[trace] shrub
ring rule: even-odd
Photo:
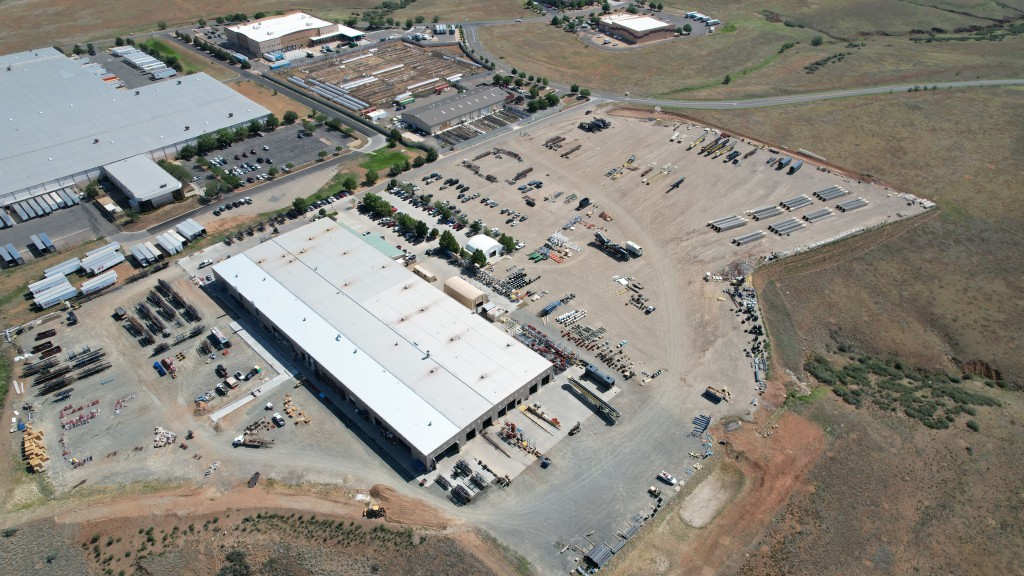
[[[969,420],[966,424],[966,426],[970,429],[975,432],[979,432],[980,430],[980,426],[977,421],[973,420]]]
[[[823,42],[823,37],[819,35],[816,35],[809,43],[813,46],[820,46]]]

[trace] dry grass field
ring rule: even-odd
[[[951,33],[958,28],[995,25],[994,18],[1021,18],[1024,14],[1006,5],[988,7],[996,16],[977,18],[900,2],[877,2],[879,10],[866,9],[862,3],[835,6],[831,3],[809,6],[804,2],[781,2],[770,22],[760,2],[719,3],[699,2],[685,4],[687,10],[698,9],[736,27],[736,31],[674,41],[638,50],[613,53],[584,45],[575,36],[541,23],[480,28],[480,39],[491,54],[508,64],[535,74],[617,93],[629,89],[631,94],[684,99],[700,98],[755,97],[873,85],[1022,76],[1024,63],[1018,56],[1024,49],[1024,36],[1008,34],[999,41],[981,40],[920,43],[911,41],[909,31],[938,29]],[[820,34],[823,44],[812,47],[811,40]],[[795,45],[780,54],[780,49],[789,42]],[[727,74],[731,76],[731,84],[721,84]],[[817,63],[814,73],[807,71]]]
[[[111,2],[94,3],[85,10],[80,3],[67,0],[44,2],[37,0],[9,0],[2,3],[4,20],[8,25],[0,28],[0,54],[52,45],[65,45],[112,38],[116,36],[155,30],[159,21],[172,25],[192,22],[201,17],[210,20],[221,15],[242,12],[250,15],[259,11],[270,13],[280,10],[302,9],[326,19],[342,18],[370,9],[381,3],[377,0],[344,0],[337,2],[314,0],[305,2],[256,0],[248,2],[233,0],[213,4],[191,0],[165,3]],[[415,18],[419,14],[429,21],[435,15],[446,21],[484,20],[514,18],[527,13],[518,0],[493,0],[485,2],[474,0],[419,0],[409,7],[394,14],[395,19]]]
[[[301,114],[308,112],[308,108],[277,92],[247,80],[226,84],[231,88],[269,110],[279,118],[282,118],[287,111],[291,110]]]

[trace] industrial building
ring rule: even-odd
[[[674,27],[671,23],[649,16],[636,14],[621,13],[605,15],[600,18],[600,29],[607,34],[631,44],[636,44],[671,38],[675,35]]]
[[[501,109],[510,95],[499,87],[483,87],[474,89],[402,112],[402,119],[405,123],[418,129],[431,134],[437,133],[462,123],[467,122]]]
[[[289,14],[268,17],[227,28],[226,33],[228,42],[243,53],[253,57],[260,57],[265,53],[294,50],[326,42],[346,40],[348,41],[361,39],[364,35],[361,31],[320,19],[302,12],[294,12]]]
[[[0,102],[4,102],[4,119],[0,128],[0,206],[64,189],[81,188],[101,176],[103,166],[142,154],[157,159],[175,155],[184,145],[194,143],[203,134],[245,125],[268,115],[269,111],[205,74],[200,73],[156,83],[133,90],[124,90],[104,81],[101,73],[85,59],[69,59],[53,47],[0,56]]]
[[[443,288],[444,293],[456,301],[470,310],[475,311],[488,302],[488,298],[485,292],[470,283],[466,280],[459,276],[454,276],[445,281]]]
[[[150,210],[174,201],[174,193],[181,190],[182,184],[146,155],[139,155],[109,164],[104,166],[104,172],[109,181],[128,196],[130,205],[137,211]]]
[[[434,469],[436,459],[458,452],[461,446],[552,380],[552,364],[414,274],[330,219],[322,219],[271,239],[212,267],[217,280],[239,305],[294,351],[294,357],[375,425],[394,435],[397,444],[408,451],[414,469]]]

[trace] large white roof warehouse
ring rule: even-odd
[[[337,30],[337,25],[302,12],[296,12],[285,15],[271,17],[240,25],[229,27],[230,31],[235,32],[257,42],[279,38],[303,30],[325,28],[331,27]]]
[[[327,382],[393,432],[411,452],[412,458],[432,469],[435,457],[467,440],[549,381],[553,369],[549,362],[395,262],[329,219],[323,219],[268,241],[214,266],[214,272],[230,293],[266,327],[287,338],[303,360]]]
[[[85,67],[87,59],[71,59],[51,48],[0,56],[0,143],[0,205],[49,191],[84,184],[100,175],[100,166],[141,154],[159,158],[175,154],[178,149],[203,134],[237,126],[265,117],[269,111],[205,74],[194,74],[153,84],[133,90],[123,90],[104,82],[97,72]]]

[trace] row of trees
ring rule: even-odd
[[[225,148],[236,142],[239,142],[264,130],[271,130],[277,127],[280,123],[275,115],[271,114],[263,121],[253,120],[245,126],[240,126],[234,130],[222,129],[212,133],[206,133],[199,136],[195,145],[185,145],[178,153],[178,158],[185,161],[189,161],[198,155]]]
[[[244,69],[251,69],[251,64],[246,60],[242,60],[216,45],[201,39],[199,36],[191,37],[191,42],[195,47],[208,53],[219,60],[239,65]],[[183,33],[175,32],[184,42],[188,35]]]

